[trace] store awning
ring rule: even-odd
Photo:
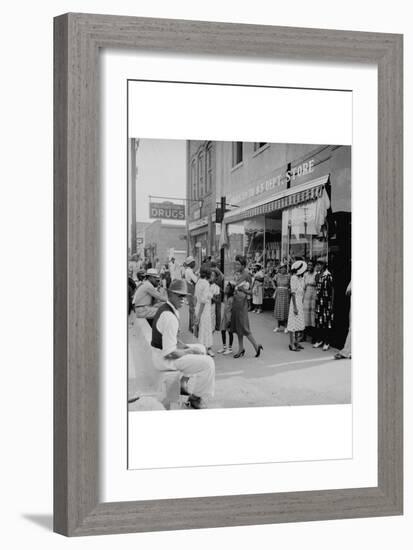
[[[291,207],[305,202],[314,200],[321,197],[325,185],[329,179],[329,174],[311,181],[304,184],[287,189],[261,200],[259,203],[250,204],[245,206],[236,208],[225,214],[224,223],[233,223],[256,216]]]

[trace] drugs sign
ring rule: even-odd
[[[185,220],[185,206],[180,204],[176,204],[171,202],[166,202],[158,203],[150,202],[149,207],[149,217],[151,218],[173,220],[179,220],[177,221]]]

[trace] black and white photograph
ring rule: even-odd
[[[175,410],[211,409],[351,404],[351,145],[169,139],[128,136],[128,411]]]

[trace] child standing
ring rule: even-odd
[[[232,355],[233,334],[230,329],[231,329],[231,320],[232,310],[234,291],[235,286],[232,282],[228,282],[225,288],[224,293],[224,309],[223,313],[220,327],[223,347],[217,352],[226,355]],[[227,346],[226,334],[228,331],[229,345]]]

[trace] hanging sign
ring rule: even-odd
[[[180,221],[185,220],[185,205],[173,203],[168,201],[168,202],[157,203],[153,202],[149,202],[149,217],[151,218],[173,220],[178,220]]]

